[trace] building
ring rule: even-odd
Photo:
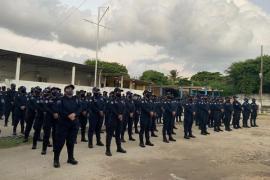
[[[32,87],[36,86],[40,86],[41,88],[50,87],[56,86],[63,89],[65,85],[70,84],[74,84],[77,90],[82,90],[91,91],[94,84],[94,68],[86,65],[45,57],[12,51],[0,49],[0,83],[7,86],[14,82],[18,87],[22,85],[26,86],[28,90]],[[147,82],[142,81],[134,79],[130,79],[129,77],[119,74],[110,75],[101,73],[101,69],[98,69],[98,84],[102,91],[111,91],[114,87],[118,86],[122,88],[126,91],[131,90],[133,93],[140,94],[147,88],[148,84]]]
[[[175,96],[176,97],[181,97],[191,95],[191,96],[200,95],[216,96],[220,96],[221,90],[214,89],[210,87],[192,86],[156,86],[154,85],[150,87],[154,95],[158,96],[162,96],[167,94],[169,92]]]

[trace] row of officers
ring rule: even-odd
[[[114,136],[117,147],[117,152],[122,153],[127,153],[121,144],[126,142],[125,137],[126,131],[128,136],[129,141],[135,141],[134,134],[139,134],[139,146],[143,148],[147,146],[154,146],[149,137],[157,137],[157,124],[163,124],[162,131],[163,142],[167,143],[176,141],[173,136],[175,134],[174,129],[177,129],[176,122],[182,122],[182,116],[184,123],[184,139],[190,139],[195,138],[192,132],[193,121],[200,130],[202,135],[209,135],[208,128],[213,128],[215,132],[219,132],[224,131],[220,128],[224,125],[226,131],[231,131],[231,123],[234,129],[241,128],[240,123],[241,113],[243,118],[242,123],[242,128],[257,127],[256,122],[258,107],[254,98],[250,104],[249,99],[245,98],[243,105],[238,101],[236,96],[223,98],[213,98],[206,96],[187,97],[184,99],[176,99],[169,93],[163,97],[157,97],[152,95],[151,91],[145,90],[142,97],[136,94],[128,92],[123,96],[123,90],[116,88],[111,93],[104,92],[101,94],[100,89],[94,87],[91,94],[84,91],[77,91],[74,96],[74,85],[65,86],[63,94],[58,87],[41,89],[40,87],[33,87],[28,94],[25,87],[21,85],[16,92],[16,85],[12,84],[10,88],[1,87],[0,92],[0,116],[5,122],[5,126],[8,126],[10,114],[11,115],[13,130],[13,135],[17,136],[17,127],[20,123],[20,128],[21,132],[24,136],[24,142],[28,141],[31,130],[34,129],[32,149],[36,149],[39,141],[42,141],[42,155],[46,154],[47,148],[53,146],[54,158],[54,167],[60,167],[60,163],[59,159],[61,151],[65,143],[67,148],[68,156],[67,162],[73,165],[79,164],[74,157],[74,146],[77,142],[77,135],[80,128],[81,138],[81,142],[88,142],[88,148],[94,148],[93,136],[96,135],[96,146],[105,146],[101,140],[102,128],[104,125],[106,129],[106,150],[105,154],[112,157],[111,148],[111,141]],[[41,138],[41,132],[43,129],[43,138]],[[87,123],[89,127],[87,132]]]

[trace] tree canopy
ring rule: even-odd
[[[255,59],[249,59],[245,61],[241,62],[233,63],[226,71],[228,74],[232,84],[234,87],[236,92],[239,93],[249,94],[254,93],[258,93],[260,88],[260,75],[259,77],[260,70],[261,58],[259,57]],[[263,84],[263,91],[267,93],[270,93],[270,56],[264,56],[263,58],[264,66],[264,70],[263,75],[264,73]]]
[[[157,85],[167,85],[168,83],[168,79],[163,73],[153,70],[148,70],[144,72],[143,71],[142,77],[141,75],[140,80],[142,80],[146,81],[151,82]]]
[[[126,67],[126,66],[123,65],[116,62],[110,62],[102,61],[98,61],[98,68],[101,69],[102,69],[102,73],[105,73],[115,75],[113,74],[118,75],[128,75],[128,71]],[[92,66],[90,67],[95,67],[95,60],[93,59],[91,60],[86,60],[85,63],[87,65]]]

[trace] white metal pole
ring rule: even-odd
[[[20,76],[21,62],[21,56],[19,53],[17,56],[16,71],[15,78],[16,84],[19,84]]]
[[[72,68],[72,77],[71,84],[74,85],[75,85],[75,79],[76,69],[75,64]]]
[[[94,85],[96,88],[97,84],[97,73],[98,59],[99,44],[99,32],[100,18],[100,6],[98,9],[98,13],[97,26],[97,30],[96,45],[96,54],[95,69],[95,76]]]
[[[261,114],[262,112],[262,108],[263,104],[262,100],[263,92],[263,44],[261,47],[261,62],[260,77],[260,98],[261,110]]]

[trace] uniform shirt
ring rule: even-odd
[[[59,106],[60,114],[60,118],[63,120],[71,120],[68,117],[70,114],[75,113],[77,117],[79,116],[81,111],[81,107],[78,99],[74,96],[70,97],[66,96],[63,96],[60,100],[60,105],[59,103],[60,107]]]

